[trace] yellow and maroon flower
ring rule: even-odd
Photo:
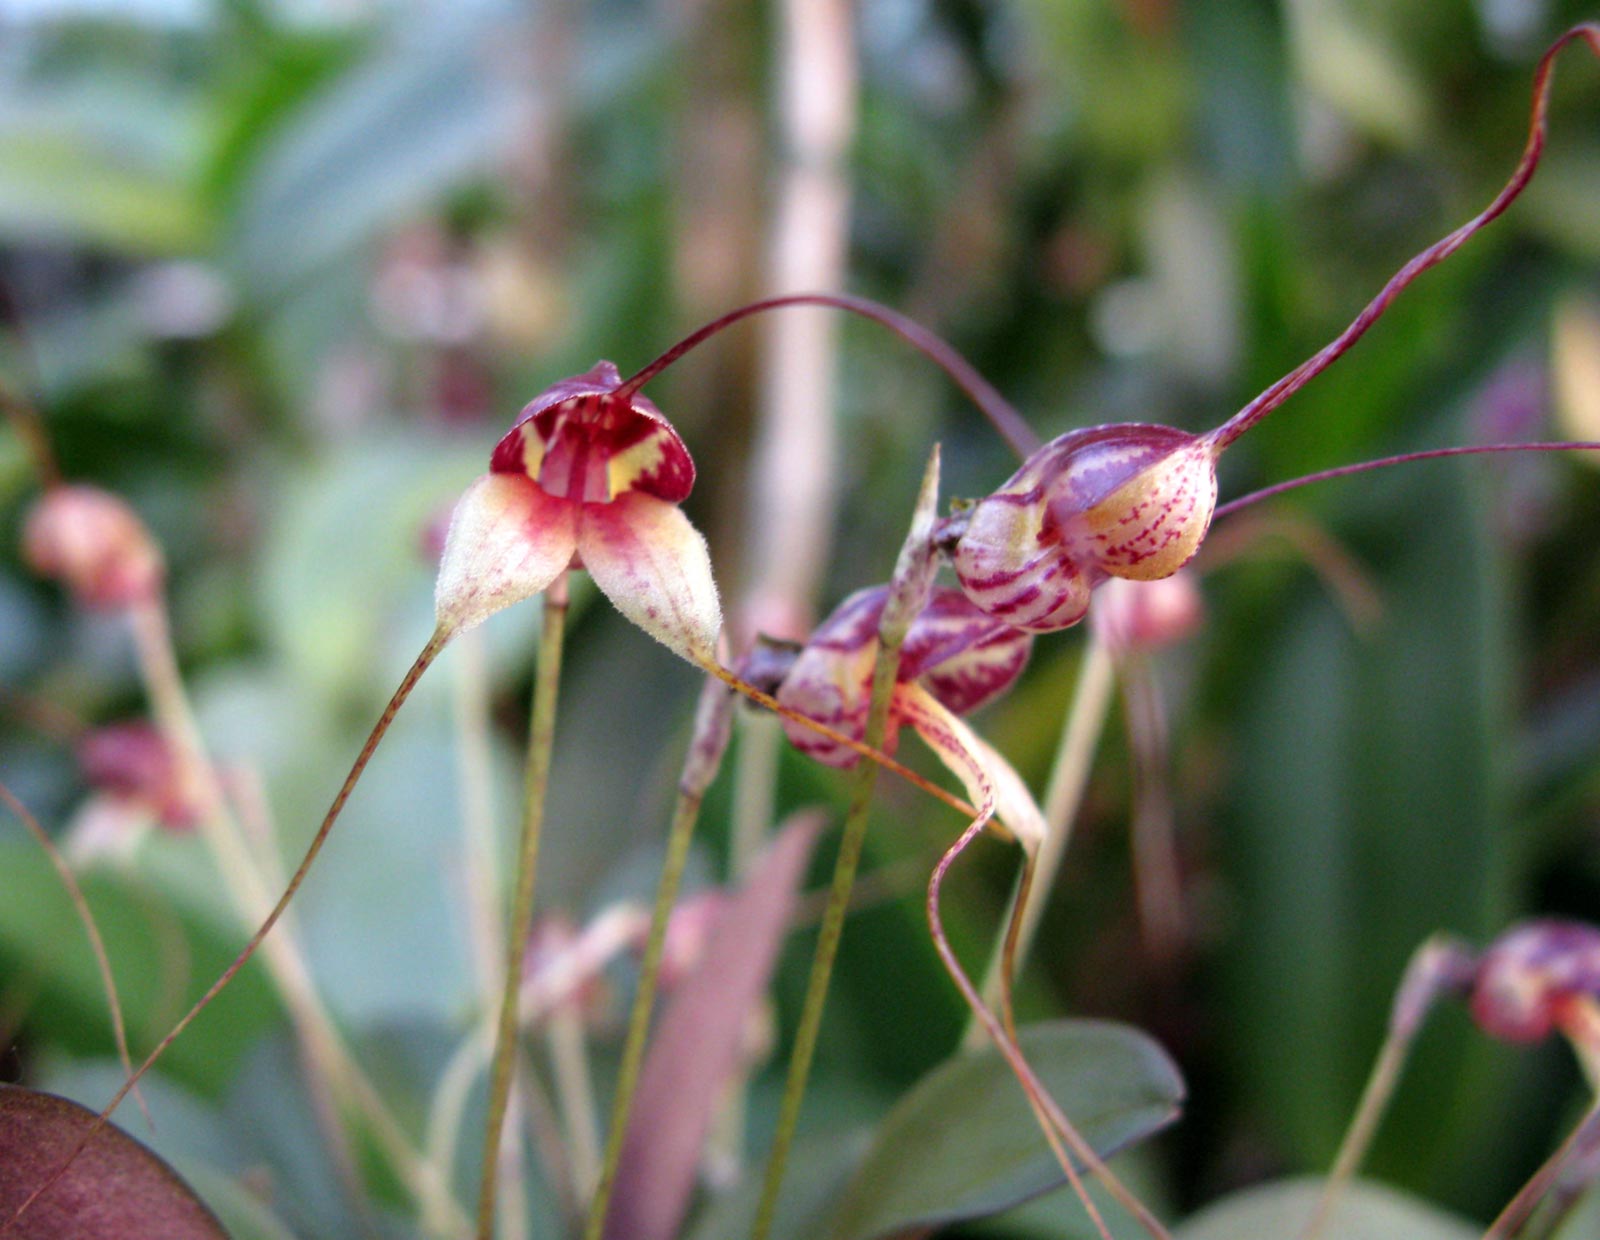
[[[1003,694],[1021,673],[1031,650],[1032,636],[985,615],[957,589],[937,586],[906,634],[883,747],[893,753],[900,726],[909,724],[965,784],[976,803],[991,802],[1000,821],[1021,839],[1032,839],[1043,830],[1042,818],[1016,771],[959,718]],[[878,643],[878,628],[890,587],[865,588],[848,597],[815,631],[784,676],[776,694],[779,703],[858,741],[864,736]],[[784,729],[795,747],[830,766],[850,767],[859,759],[856,752],[793,721],[785,720]]]
[[[490,472],[476,480],[455,507],[435,593],[440,627],[451,633],[471,627],[499,609],[544,590],[567,567],[582,567],[627,618],[686,658],[703,665],[711,661],[721,624],[720,607],[705,542],[676,506],[690,493],[696,475],[682,440],[651,401],[623,387],[616,366],[603,360],[587,373],[558,382],[527,405],[491,454]]]
[[[1478,963],[1470,999],[1473,1018],[1491,1035],[1510,1041],[1539,1041],[1557,1028],[1575,1036],[1591,1027],[1580,1009],[1600,1003],[1600,930],[1581,922],[1547,919],[1525,923],[1505,933],[1486,950]]]

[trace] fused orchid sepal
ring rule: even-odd
[[[958,589],[936,586],[907,632],[901,650],[896,688],[915,683],[952,713],[967,713],[1003,694],[1019,676],[1031,652],[1031,636],[983,614]],[[870,699],[870,685],[879,642],[878,628],[889,593],[889,586],[864,588],[847,598],[818,628],[794,660],[776,693],[778,702],[855,740],[863,736]],[[794,747],[831,766],[850,767],[859,759],[856,752],[787,718],[783,726]],[[892,702],[884,749],[892,752],[903,715]]]
[[[602,360],[586,373],[557,382],[527,404],[491,454],[491,473],[527,476],[549,495],[578,502],[603,503],[635,490],[675,505],[689,496],[696,476],[692,460],[677,432],[652,402],[635,392],[620,394],[621,376],[613,363]]]
[[[169,742],[155,726],[142,720],[99,727],[86,733],[76,744],[76,760],[89,786],[120,803],[136,808],[164,827],[177,833],[193,830],[201,819],[202,801],[185,776]]]
[[[165,564],[159,547],[140,518],[126,502],[109,492],[89,485],[56,485],[49,488],[29,513],[23,530],[22,557],[33,570],[44,576],[60,580],[82,605],[95,610],[111,610],[150,602],[158,597],[165,580]]]
[[[1086,615],[1093,589],[1110,577],[1147,581],[1170,576],[1191,559],[1208,531],[1217,496],[1216,451],[1207,438],[1156,424],[1115,424],[1071,431],[1040,448],[1001,488],[949,522],[952,561],[963,591],[984,613],[1029,632],[1048,632],[1074,625]]]
[[[456,506],[446,538],[436,590],[436,615],[440,633],[450,636],[474,626],[495,612],[541,592],[568,567],[582,567],[627,618],[684,658],[702,667],[714,661],[722,614],[705,541],[675,506],[691,489],[695,471],[681,438],[644,396],[616,394],[620,379],[614,366],[603,361],[586,374],[559,382],[529,404],[492,454],[490,472],[473,482]]]
[[[1600,1000],[1600,929],[1583,923],[1550,919],[1524,923],[1503,934],[1481,955],[1468,1003],[1474,1019],[1483,1030],[1496,1038],[1518,1042],[1540,1041],[1556,1030],[1570,1034],[1569,1024],[1580,1032],[1588,1027],[1581,1013],[1574,1014],[1574,1008]]]
[[[1000,833],[1015,839],[1029,856],[1036,854],[1046,835],[1045,817],[1021,777],[1004,757],[980,737],[930,690],[913,681],[896,686],[892,709],[899,718],[910,725],[962,784],[982,815],[992,815],[992,824],[1004,829]]]

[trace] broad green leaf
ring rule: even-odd
[[[1395,1190],[1371,1182],[1349,1184],[1322,1234],[1323,1240],[1478,1240],[1483,1228]],[[1258,1186],[1229,1195],[1200,1212],[1174,1231],[1173,1240],[1238,1240],[1247,1236],[1287,1240],[1302,1234],[1314,1211],[1323,1185],[1321,1179],[1301,1179]]]
[[[59,1240],[70,1235],[75,1240],[228,1240],[219,1222],[167,1164],[136,1141],[109,1123],[97,1131],[67,1169],[30,1207],[9,1233],[19,1240]],[[37,1191],[49,1183],[90,1131],[96,1114],[66,1099],[9,1085],[0,1085],[0,1164],[7,1172],[0,1179],[0,1221],[8,1220]]]
[[[1063,1184],[1064,1179],[1009,1068],[997,1051],[987,1049],[947,1061],[916,1086],[879,1126],[873,1144],[848,1186],[829,1234],[836,1240],[863,1240],[995,1213]],[[1153,1134],[1176,1118],[1185,1093],[1180,1074],[1166,1054],[1152,1039],[1132,1028],[1094,1021],[1054,1021],[1021,1030],[1020,1047],[1066,1115],[1098,1152],[1107,1154]]]
[[[863,1131],[840,1136],[802,1138],[793,1149],[773,1225],[772,1240],[812,1240],[823,1235],[828,1217],[867,1146],[869,1134]],[[749,1240],[763,1186],[764,1163],[754,1162],[740,1185],[715,1203],[689,1234],[689,1240]]]
[[[1342,531],[1375,576],[1385,606],[1385,621],[1362,635],[1312,586],[1298,603],[1277,602],[1254,636],[1256,656],[1230,687],[1244,714],[1237,759],[1241,777],[1221,826],[1239,932],[1226,946],[1236,1061],[1260,1111],[1307,1166],[1330,1159],[1381,1039],[1395,987],[1413,950],[1440,929],[1482,942],[1501,924],[1508,871],[1506,621],[1509,605],[1505,576],[1472,502],[1471,474],[1438,467],[1369,482],[1360,523],[1346,522]],[[1498,1105],[1492,1080],[1483,1072],[1484,1044],[1471,1045],[1464,1021],[1431,1021],[1378,1138],[1373,1169],[1417,1185],[1469,1165],[1462,1146],[1481,1151],[1504,1129],[1463,1119]]]

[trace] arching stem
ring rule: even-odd
[[[942,369],[987,417],[998,433],[1024,458],[1040,445],[1039,437],[1002,395],[983,376],[945,341],[919,323],[877,302],[847,294],[827,293],[798,293],[759,300],[728,312],[680,340],[617,388],[620,399],[631,395],[686,353],[715,334],[752,315],[791,306],[809,305],[830,307],[859,315],[885,326]]]

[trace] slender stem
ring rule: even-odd
[[[1434,1002],[1443,993],[1469,987],[1474,966],[1473,956],[1464,946],[1445,936],[1434,936],[1413,955],[1395,995],[1387,1035],[1312,1216],[1302,1235],[1302,1240],[1316,1240],[1326,1226],[1340,1194],[1361,1163],[1388,1104],[1416,1035]]]
[[[575,1201],[585,1200],[593,1194],[600,1179],[602,1160],[595,1094],[590,1068],[581,1002],[568,1002],[558,1006],[548,1017],[546,1032],[556,1099],[564,1123]]]
[[[824,912],[781,1103],[779,1120],[768,1162],[753,1231],[753,1240],[768,1240],[820,1029],[826,998],[865,838],[869,808],[877,777],[877,763],[858,763],[827,904]],[[903,645],[912,623],[926,604],[937,567],[932,534],[936,521],[941,455],[937,444],[928,460],[908,533],[898,555],[879,625],[868,709],[863,732],[864,749],[873,753],[880,751],[887,735]]]
[[[1093,760],[1107,717],[1115,683],[1114,662],[1102,639],[1091,628],[1071,704],[1067,712],[1047,789],[1044,809],[1047,832],[1035,861],[1031,886],[1025,894],[1020,885],[1012,893],[1008,926],[1015,926],[1012,970],[1019,968],[1026,959],[1069,842]],[[982,993],[986,1004],[998,1000],[1005,969],[1003,942],[997,946],[986,972]],[[962,1042],[968,1049],[983,1043],[985,1035],[981,1025],[974,1017]]]
[[[857,766],[831,885],[829,901],[825,909],[792,1052],[774,1142],[768,1159],[762,1193],[751,1240],[768,1240],[776,1214],[778,1198],[819,1032],[827,993],[864,841],[878,766],[867,761]],[[885,736],[900,654],[900,646],[880,642],[874,669],[872,697],[864,734],[865,744],[879,749]]]
[[[1546,139],[1549,84],[1554,58],[1569,43],[1582,38],[1594,53],[1600,56],[1600,25],[1585,23],[1568,30],[1545,51],[1534,74],[1532,113],[1527,141],[1521,158],[1510,180],[1482,212],[1412,258],[1394,275],[1343,332],[1313,356],[1267,388],[1209,436],[1217,454],[1254,426],[1350,349],[1407,286],[1423,272],[1446,259],[1477,232],[1505,211],[1529,183],[1538,165]]]
[[[1149,657],[1140,651],[1128,651],[1121,658],[1124,713],[1129,738],[1134,784],[1132,839],[1136,900],[1146,949],[1158,963],[1170,964],[1181,951],[1186,932],[1180,867],[1169,783],[1168,726],[1157,679]]]
[[[54,867],[86,933],[106,997],[117,1052],[126,1077],[133,1077],[133,1068],[122,1007],[104,941],[83,891],[66,859],[36,818],[5,784],[0,783],[0,799],[36,841]],[[135,1094],[147,1124],[154,1127],[142,1094]]]
[[[677,897],[704,795],[718,771],[730,734],[733,698],[716,679],[708,678],[701,694],[693,736],[679,783],[677,800],[668,836],[666,857],[658,883],[649,931],[643,954],[638,985],[631,1010],[610,1118],[603,1165],[583,1234],[586,1240],[598,1240],[604,1234],[610,1200],[627,1135],[632,1103],[641,1072],[669,923]]]
[[[299,889],[388,727],[422,676],[448,642],[449,632],[440,630],[431,637],[401,681],[364,744],[281,897],[229,966],[152,1050],[68,1152],[60,1167],[39,1185],[0,1226],[0,1235],[4,1235],[59,1179],[156,1061],[210,1002],[243,969],[278,922]]]
[[[1563,442],[1529,442],[1502,444],[1457,446],[1417,451],[1335,467],[1297,478],[1287,480],[1247,494],[1217,507],[1213,515],[1213,522],[1239,510],[1304,486],[1399,465],[1444,458],[1517,452],[1600,451],[1600,441],[1567,441]]]
[[[568,593],[564,572],[546,589],[528,747],[524,818],[505,959],[504,988],[492,1070],[478,1210],[478,1240],[493,1240],[500,1144],[510,1099],[516,1048],[518,997],[532,916],[538,854],[553,745]]]
[[[883,325],[941,368],[983,413],[1006,442],[1023,457],[1039,447],[1039,437],[1002,395],[981,374],[941,338],[913,320],[877,302],[847,294],[799,293],[763,299],[729,311],[678,342],[622,384],[617,391],[620,398],[634,393],[679,358],[711,336],[749,316],[789,306],[820,305],[854,313]]]
[[[1593,1150],[1600,1141],[1600,1100],[1596,1100],[1562,1144],[1522,1187],[1485,1232],[1483,1240],[1507,1240],[1521,1229],[1545,1195],[1555,1186],[1562,1172],[1573,1157]]]
[[[276,861],[253,856],[232,813],[207,751],[178,667],[164,602],[160,598],[134,606],[129,614],[139,661],[153,712],[189,788],[201,808],[199,827],[236,906],[251,923],[264,917],[273,905],[263,868],[268,867],[279,882]],[[350,1052],[322,1001],[292,930],[290,925],[261,945],[268,968],[290,1014],[304,1062],[313,1076],[366,1120],[378,1144],[414,1196],[423,1203],[437,1199],[438,1212],[460,1216],[442,1176],[425,1162]],[[323,1132],[337,1158],[353,1168],[356,1155],[331,1109],[321,1109]]]

